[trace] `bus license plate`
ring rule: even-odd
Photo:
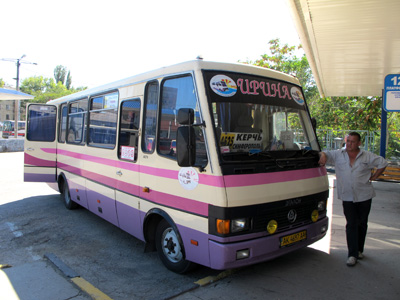
[[[291,235],[285,236],[280,239],[280,247],[283,247],[288,246],[306,239],[307,238],[307,234],[306,230],[299,232]]]

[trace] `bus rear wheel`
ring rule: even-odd
[[[184,249],[178,237],[178,233],[174,229],[164,218],[157,226],[156,235],[156,248],[159,256],[164,265],[170,270],[177,273],[181,274],[186,272],[192,268],[193,263],[184,259]]]
[[[71,200],[69,188],[67,181],[68,180],[64,180],[63,192],[62,195],[65,207],[70,210],[75,209],[78,207],[78,204]]]

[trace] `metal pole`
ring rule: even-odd
[[[14,109],[14,137],[17,138],[18,138],[18,130],[19,112],[19,106],[20,104],[19,100],[15,100]],[[24,55],[19,59],[17,59],[17,64],[16,62],[17,68],[16,86],[16,90],[18,93],[19,89],[19,74],[20,60],[26,55]]]
[[[386,147],[387,129],[387,113],[384,108],[384,96],[385,98],[384,90],[382,90],[382,100],[381,119],[381,132],[380,151],[380,156],[386,158]]]

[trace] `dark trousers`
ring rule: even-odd
[[[346,227],[346,235],[348,250],[348,257],[352,256],[358,258],[358,253],[364,251],[364,246],[367,232],[368,222],[368,218],[371,208],[372,199],[368,199],[370,200],[356,203],[345,201],[343,201],[343,209],[345,217],[347,222]]]

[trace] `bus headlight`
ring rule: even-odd
[[[234,233],[247,230],[249,229],[249,220],[246,218],[242,218],[240,219],[233,219],[231,222],[231,232]]]
[[[313,222],[316,222],[318,219],[319,215],[318,210],[314,210],[311,215],[311,218]]]
[[[324,211],[325,209],[325,202],[323,201],[319,201],[317,207],[319,212],[320,211]]]
[[[250,227],[250,220],[247,218],[238,218],[240,219],[227,220],[217,219],[216,222],[217,232],[220,234],[226,234],[235,233],[248,230]]]

